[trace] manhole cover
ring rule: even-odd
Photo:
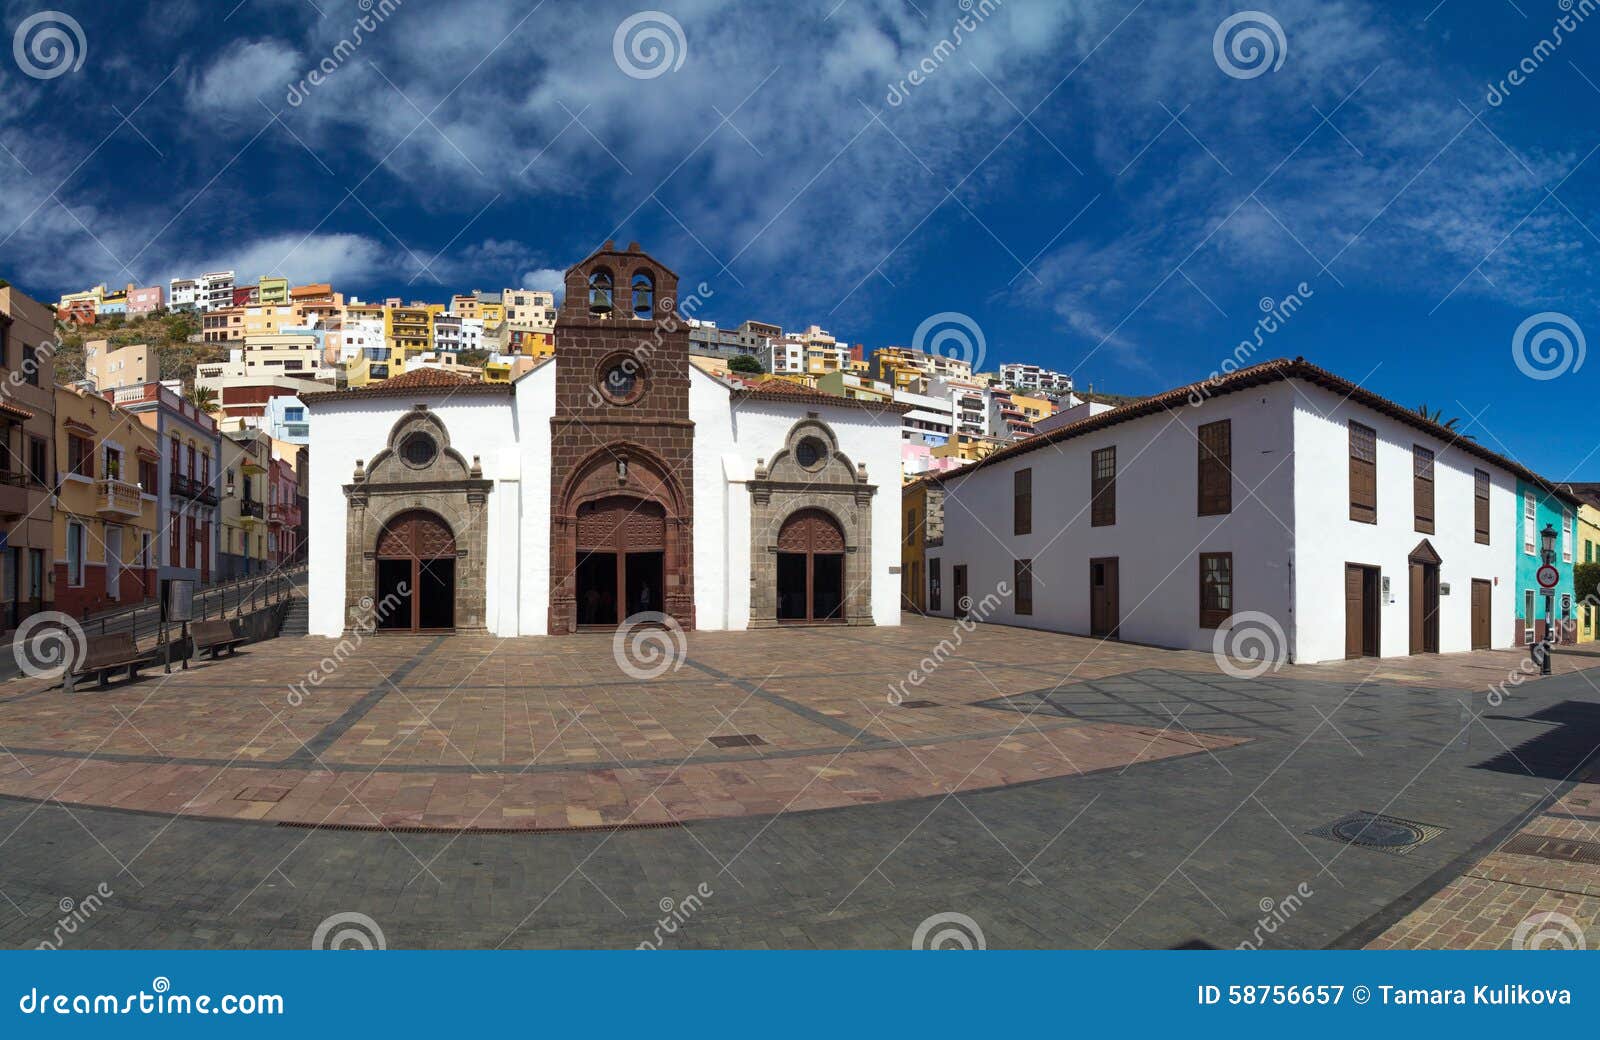
[[[1311,835],[1392,854],[1404,855],[1443,832],[1443,828],[1376,813],[1363,811],[1349,814],[1339,819],[1310,831]]]

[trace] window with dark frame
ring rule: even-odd
[[[51,486],[48,458],[48,443],[45,439],[37,437],[29,437],[29,472],[31,480],[36,486],[47,487]]]
[[[1017,615],[1031,615],[1033,604],[1032,588],[1031,559],[1014,560],[1014,610]]]
[[[1115,445],[1093,451],[1091,458],[1091,526],[1110,526],[1116,523],[1116,450]]]
[[[1201,553],[1199,559],[1199,625],[1204,628],[1218,628],[1233,614],[1232,577],[1232,553]]]
[[[68,439],[68,464],[69,472],[75,475],[93,479],[95,474],[93,444],[89,439],[69,434]]]
[[[1490,544],[1490,478],[1487,472],[1480,470],[1474,470],[1474,506],[1475,512],[1474,523],[1476,544]]]
[[[1200,426],[1198,432],[1199,450],[1197,487],[1198,491],[1197,516],[1223,515],[1231,513],[1231,420],[1221,420]]]
[[[1018,536],[1032,534],[1032,468],[1018,469],[1014,474],[1013,495],[1013,534]]]
[[[1351,420],[1348,425],[1349,435],[1349,519],[1358,522],[1376,524],[1376,455],[1377,437],[1376,430]]]
[[[40,368],[37,357],[37,347],[24,343],[21,349],[21,371],[25,382],[36,387],[40,385]]]
[[[1431,450],[1413,445],[1413,464],[1414,529],[1419,533],[1435,534],[1435,456]]]

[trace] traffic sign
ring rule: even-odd
[[[1559,583],[1560,577],[1558,570],[1553,565],[1545,564],[1538,569],[1536,576],[1539,585],[1546,590],[1551,590]]]

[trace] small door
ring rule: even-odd
[[[956,565],[953,569],[954,607],[954,615],[958,620],[968,617],[971,603],[968,597],[967,586],[967,565]]]
[[[1113,639],[1118,637],[1119,619],[1119,558],[1099,558],[1090,560],[1090,635]]]
[[[1346,638],[1345,657],[1350,658],[1380,655],[1380,610],[1381,579],[1378,568],[1347,563],[1345,588]]]
[[[1471,585],[1471,646],[1474,650],[1491,648],[1491,630],[1490,625],[1492,594],[1492,585],[1490,581],[1481,579],[1473,579]]]
[[[1438,653],[1438,611],[1439,607],[1438,566],[1413,559],[1409,564],[1410,580],[1410,654]]]
[[[107,525],[105,532],[105,558],[106,594],[109,599],[116,600],[120,598],[120,580],[122,569],[122,527]]]

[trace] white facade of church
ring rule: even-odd
[[[556,356],[508,386],[460,382],[441,373],[412,373],[369,388],[319,395],[312,408],[309,544],[309,625],[312,635],[339,636],[394,589],[410,587],[400,616],[383,627],[487,632],[499,636],[540,635],[618,624],[637,612],[664,609],[687,628],[724,630],[793,623],[899,624],[900,463],[898,414],[787,385],[763,390],[724,382],[690,365],[673,334],[637,376],[644,388],[586,411],[575,389],[592,381],[590,355],[604,357],[612,320],[619,323],[619,342],[650,324],[595,313],[591,325],[573,328],[573,354],[565,354],[558,329]],[[632,248],[610,256],[601,275],[580,265],[569,272],[568,304],[581,305],[591,279],[605,278],[608,305],[613,268],[652,261]],[[574,455],[567,440],[608,417],[613,425],[581,462],[551,462]],[[672,384],[670,412],[627,410],[651,400],[652,381]],[[689,466],[667,464],[672,439],[692,446]]]

